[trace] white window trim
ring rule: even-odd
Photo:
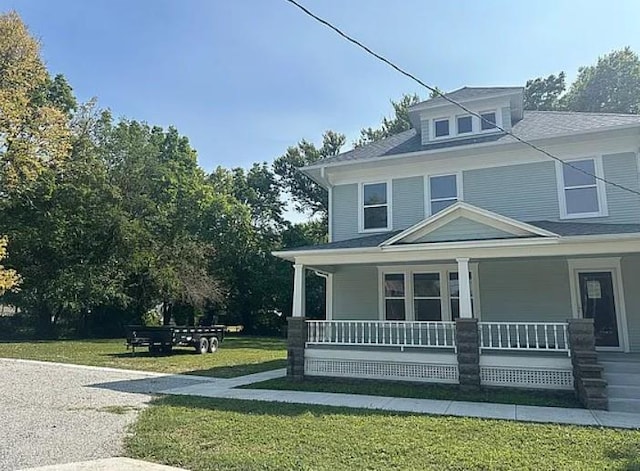
[[[456,136],[469,136],[475,134],[477,131],[476,121],[480,120],[473,115],[467,114],[462,114],[460,115],[456,115],[454,119],[455,125]],[[467,117],[471,118],[471,131],[467,132],[460,133],[459,128],[458,119]]]
[[[595,272],[602,271],[612,273],[612,277],[615,301],[620,347],[597,347],[598,350],[609,351],[620,351],[629,352],[630,345],[624,293],[623,282],[620,257],[612,257],[608,258],[591,258],[569,259],[568,262],[571,302],[573,315],[574,318],[582,318],[578,280],[578,274],[582,272]]]
[[[367,233],[386,232],[392,230],[393,226],[392,217],[392,180],[380,180],[376,181],[359,182],[358,195],[358,233]],[[386,204],[387,208],[387,226],[383,228],[376,228],[364,229],[364,189],[365,185],[383,184],[382,183],[386,184],[387,200]]]
[[[601,154],[594,156],[587,156],[579,158],[565,159],[564,162],[569,162],[589,160],[594,160],[595,173],[597,177],[595,185],[599,208],[598,212],[568,214],[567,207],[564,178],[564,165],[560,162],[556,161],[556,176],[560,216],[560,219],[577,219],[599,217],[604,217],[608,216],[608,207],[605,183],[600,179],[604,178],[604,168]],[[587,185],[587,187],[593,187],[593,185]],[[578,187],[569,187],[572,188],[580,188]]]
[[[484,114],[495,113],[496,119],[496,127],[488,129],[482,130],[482,119],[479,117],[477,118],[478,122],[478,133],[482,134],[489,133],[494,133],[499,131],[498,127],[502,127],[502,116],[501,109],[489,109],[478,112],[478,115],[482,116]]]
[[[378,317],[380,321],[385,321],[385,303],[384,280],[385,274],[404,274],[405,284],[405,317],[406,321],[415,321],[415,315],[413,302],[414,298],[413,273],[439,273],[441,286],[441,311],[442,321],[451,321],[451,300],[449,286],[449,272],[458,272],[458,268],[457,264],[441,264],[439,265],[420,265],[378,266],[378,278],[379,308]],[[481,321],[480,296],[480,291],[478,271],[478,262],[473,262],[469,264],[469,271],[471,272],[472,298],[474,317]]]
[[[463,174],[460,170],[459,172],[454,172],[439,174],[425,175],[424,178],[425,184],[424,182],[425,194],[424,202],[425,208],[425,217],[429,217],[432,216],[431,203],[432,202],[431,197],[430,179],[435,177],[439,177],[455,175],[456,177],[456,185],[457,201],[463,201]],[[438,198],[434,201],[442,201],[447,200],[450,198],[444,199],[445,198],[438,199]]]
[[[432,125],[431,126],[431,132],[432,140],[442,140],[449,139],[456,136],[454,132],[456,129],[452,125],[452,120],[451,116],[445,116],[443,117],[435,118],[431,120]],[[436,123],[441,121],[448,121],[449,125],[449,134],[441,136],[436,136]]]

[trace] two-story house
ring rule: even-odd
[[[469,114],[440,96],[412,106],[409,113],[412,129],[374,143],[320,161],[301,170],[329,192],[329,242],[275,254],[295,263],[293,316],[304,318],[304,270],[313,270],[327,279],[326,320],[305,322],[304,374],[462,383],[468,372],[478,371],[483,385],[558,388],[574,388],[568,319],[593,319],[593,336],[614,403],[617,391],[640,404],[640,361],[632,353],[640,350],[640,115],[523,110],[523,89],[519,87],[463,88],[446,95],[475,113]],[[480,355],[470,367],[462,367],[456,319],[473,319]],[[638,372],[638,383],[617,384],[622,372]],[[519,142],[515,135],[539,149]]]

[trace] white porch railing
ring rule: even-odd
[[[394,321],[313,321],[307,321],[308,330],[307,345],[380,346],[407,347],[455,348],[455,322]]]
[[[546,322],[542,323],[524,322],[479,322],[480,350],[534,351],[549,351],[562,352],[570,355],[568,336],[568,323],[552,323]]]

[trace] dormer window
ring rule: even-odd
[[[449,125],[449,119],[439,119],[434,121],[435,135],[436,138],[448,136],[450,134]]]
[[[462,134],[471,133],[473,130],[473,121],[472,116],[457,116],[457,134]]]
[[[487,111],[489,112],[484,112],[480,114],[481,118],[481,125],[480,127],[481,131],[486,131],[496,129],[496,122],[497,124],[496,115],[496,111]]]

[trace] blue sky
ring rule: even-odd
[[[16,9],[43,44],[43,54],[52,73],[65,73],[81,101],[95,96],[116,114],[165,126],[174,124],[198,151],[201,165],[209,171],[218,165],[248,167],[253,161],[271,161],[302,138],[317,142],[326,128],[344,132],[352,142],[362,127],[375,126],[390,110],[389,100],[399,98],[405,91],[427,95],[418,86],[370,57],[311,20],[282,0],[0,0],[0,10]],[[522,85],[529,78],[565,70],[572,80],[579,66],[593,63],[599,55],[627,45],[640,52],[638,25],[640,1],[574,2],[560,0],[528,2],[501,1],[349,0],[301,0],[304,4],[427,81],[447,91],[463,86]]]

